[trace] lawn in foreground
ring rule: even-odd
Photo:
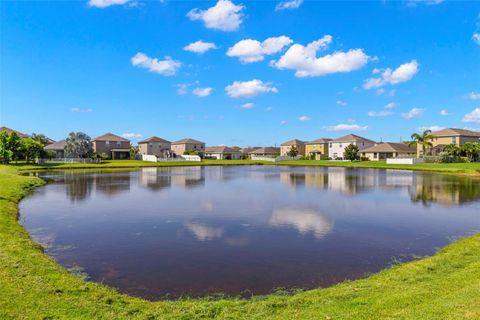
[[[17,221],[18,202],[33,188],[44,183],[35,177],[20,176],[16,168],[0,166],[0,319],[53,319],[57,318],[106,319],[203,319],[211,318],[232,319],[259,319],[263,318],[292,319],[296,318],[311,319],[479,319],[480,313],[480,234],[456,242],[448,246],[432,257],[396,266],[365,279],[344,283],[325,289],[317,289],[289,295],[272,295],[245,300],[241,299],[192,300],[150,302],[120,294],[99,284],[86,282],[70,274],[43,253],[38,245],[31,241],[27,233]]]

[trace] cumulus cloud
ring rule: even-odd
[[[221,238],[222,237],[224,233],[224,229],[220,227],[213,227],[205,224],[197,223],[186,223],[185,226],[199,241],[208,241],[213,240],[217,238]]]
[[[200,97],[205,97],[210,95],[213,89],[214,88],[207,87],[205,88],[197,88],[193,89],[192,93],[197,96]]]
[[[439,114],[443,116],[447,116],[451,114],[446,110],[444,109],[442,110],[441,110]]]
[[[289,37],[283,35],[278,37],[271,37],[261,42],[251,39],[245,39],[238,42],[233,46],[229,48],[227,52],[227,56],[234,57],[238,57],[242,63],[249,63],[256,62],[264,60],[264,56],[274,54],[279,52],[285,47],[289,45],[293,42]]]
[[[209,50],[214,49],[218,48],[217,47],[214,42],[205,42],[201,40],[198,40],[198,41],[191,43],[184,47],[184,50],[200,54],[202,54]]]
[[[181,66],[181,62],[172,59],[171,57],[167,56],[162,60],[158,60],[157,58],[153,58],[149,57],[142,52],[138,52],[136,55],[131,58],[131,62],[133,66],[135,66],[146,69],[151,72],[157,73],[166,76],[170,76],[175,75],[178,70]]]
[[[143,135],[139,133],[123,133],[121,136],[126,139],[139,139],[143,137]]]
[[[295,77],[309,77],[322,76],[335,73],[341,73],[350,72],[361,68],[368,62],[369,56],[364,53],[363,49],[353,49],[346,52],[339,51],[319,57],[317,57],[318,51],[327,49],[332,40],[332,36],[326,35],[320,39],[312,42],[305,46],[298,44],[292,45],[282,56],[279,60],[270,62],[270,65],[281,70],[286,69],[295,70]]]
[[[417,131],[418,132],[423,132],[427,130],[429,130],[433,132],[434,131],[438,131],[443,129],[445,128],[437,125],[433,125],[431,126],[423,126],[418,128]]]
[[[384,107],[386,109],[393,109],[398,107],[399,105],[400,104],[393,102],[389,102],[391,103],[387,103]]]
[[[480,92],[471,92],[467,94],[466,98],[470,100],[480,100]]]
[[[298,120],[303,122],[308,121],[312,120],[311,119],[309,116],[303,115],[304,116],[300,116],[298,119]]]
[[[403,64],[394,70],[388,68],[383,70],[379,69],[374,69],[372,74],[379,74],[381,77],[373,77],[365,80],[362,88],[369,90],[369,89],[378,88],[388,84],[393,85],[404,82],[409,81],[418,71],[419,65],[415,59],[411,61]]]
[[[272,227],[281,228],[287,226],[295,228],[300,234],[305,235],[311,233],[315,238],[320,239],[330,233],[333,228],[334,224],[333,220],[329,217],[315,210],[311,209],[278,208],[273,210],[272,215],[270,218],[269,223]]]
[[[276,11],[285,10],[291,10],[299,8],[300,6],[303,2],[303,0],[286,0],[278,3],[275,8]]]
[[[93,109],[89,108],[83,108],[75,107],[70,109],[71,112],[80,113],[88,113],[93,112]]]
[[[254,108],[255,104],[254,106],[254,103],[246,103],[242,105],[241,108],[246,109],[250,109]]]
[[[480,107],[476,108],[472,111],[472,112],[465,114],[462,121],[464,122],[471,123],[480,123]]]
[[[227,92],[227,95],[233,98],[251,98],[263,93],[270,93],[268,92],[277,93],[278,89],[268,82],[264,82],[260,80],[254,79],[253,80],[241,82],[242,81],[234,81],[232,84],[225,87],[225,91]]]
[[[220,30],[223,31],[237,31],[242,22],[244,5],[235,5],[232,1],[226,0],[219,0],[216,5],[206,10],[201,10],[197,8],[193,9],[187,13],[187,17],[188,17],[193,21],[201,20],[207,28]]]
[[[477,32],[472,35],[472,39],[476,44],[480,45],[480,33]]]
[[[337,105],[342,106],[347,106],[348,104],[346,101],[338,100],[336,102]]]
[[[418,108],[414,107],[409,111],[401,114],[403,118],[407,119],[411,119],[421,117],[425,111],[426,110],[422,108]]]
[[[337,125],[324,127],[324,129],[331,131],[364,131],[368,129],[368,126],[363,126],[356,124],[339,124]]]
[[[115,5],[122,5],[132,1],[130,0],[89,0],[88,3],[89,6],[94,7],[100,8],[104,8]]]
[[[393,112],[389,111],[381,111],[375,112],[377,111],[370,111],[369,113],[368,111],[368,116],[371,117],[383,117],[393,115]]]

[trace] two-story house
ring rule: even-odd
[[[329,142],[329,158],[334,159],[344,159],[344,151],[347,146],[351,144],[356,145],[360,151],[373,146],[377,143],[366,138],[353,134],[349,134],[344,136],[334,139]]]
[[[320,160],[327,159],[329,156],[328,149],[329,151],[329,144],[332,139],[326,138],[322,138],[311,141],[305,143],[305,154],[309,159],[316,160]]]
[[[305,155],[305,142],[297,139],[293,139],[288,141],[281,144],[280,149],[280,154],[281,156],[285,156],[289,153],[293,146],[294,147],[295,147],[298,153],[298,155],[303,156]]]
[[[480,132],[473,131],[464,129],[452,128],[447,128],[441,130],[435,131],[431,133],[434,137],[430,142],[432,143],[433,147],[427,149],[426,151],[427,155],[436,155],[443,150],[446,145],[453,144],[460,146],[467,142],[480,142]],[[417,154],[420,158],[422,155],[423,149],[421,144],[417,144]]]
[[[139,154],[146,155],[154,155],[159,158],[166,158],[170,157],[171,153],[171,142],[167,140],[155,136],[146,139],[138,142],[139,150]]]
[[[100,154],[105,155],[114,160],[119,159],[130,159],[130,141],[120,136],[111,133],[107,133],[92,140],[93,148],[94,152]]]
[[[189,138],[185,138],[187,139],[182,139],[171,143],[171,150],[174,154],[178,156],[183,155],[185,151],[194,151],[198,152],[200,155],[203,155],[205,147],[205,143],[201,141]]]

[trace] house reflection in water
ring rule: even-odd
[[[158,191],[164,189],[170,188],[172,181],[170,171],[163,172],[158,170],[158,168],[142,168],[141,172],[139,176],[139,182],[140,186],[147,188],[153,191]]]

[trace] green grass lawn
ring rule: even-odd
[[[151,302],[121,294],[100,284],[87,282],[71,274],[42,252],[42,248],[31,240],[27,232],[18,222],[18,202],[34,188],[43,184],[42,180],[34,177],[19,175],[19,169],[24,169],[28,166],[14,167],[0,166],[0,319],[237,319],[480,319],[480,234],[456,242],[442,249],[435,256],[395,266],[365,279],[344,283],[325,289],[318,289],[290,294],[277,294],[249,299],[188,299],[177,301],[165,301]],[[470,166],[464,164],[448,166],[425,165],[428,170],[437,171],[469,173],[478,172],[478,165]],[[101,166],[116,167],[118,162],[108,162]],[[323,166],[323,162],[308,162],[308,165],[315,163]],[[138,162],[123,162],[133,164],[137,166]],[[354,163],[359,166],[366,166],[361,163]]]

